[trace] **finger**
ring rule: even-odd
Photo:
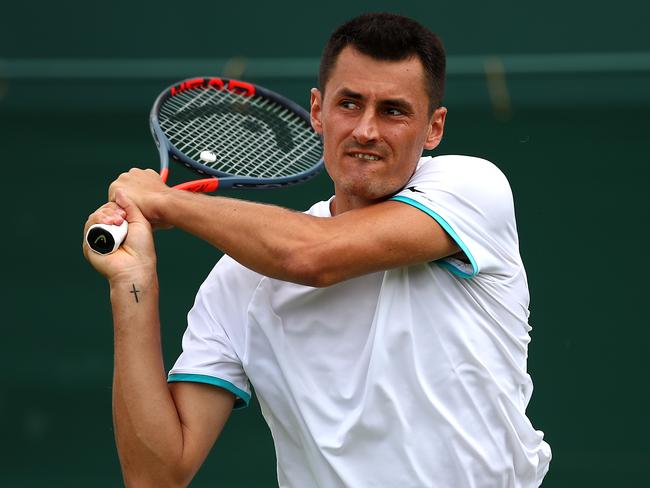
[[[108,209],[102,209],[97,212],[98,223],[113,225],[120,225],[126,218],[126,212],[122,209],[118,210]]]
[[[105,204],[89,215],[84,226],[84,236],[90,226],[96,224],[121,225],[126,218],[126,211],[115,203],[111,202],[106,204]]]
[[[126,211],[114,202],[110,202],[101,206],[96,212],[100,215],[110,217],[118,216],[122,218],[126,218]]]
[[[88,220],[93,220],[93,223],[98,223],[120,225],[126,218],[126,211],[113,202],[111,202],[104,205],[94,212]]]
[[[108,202],[115,202],[115,195],[118,188],[123,188],[126,179],[128,182],[128,175],[133,173],[133,168],[127,172],[122,173],[109,185],[108,192]]]
[[[97,209],[103,211],[105,210],[108,211],[112,213],[117,213],[121,215],[125,216],[126,214],[125,210],[116,203],[114,202],[108,202]]]
[[[114,202],[115,200],[115,196],[116,186],[117,180],[115,181],[109,185],[108,192],[108,202]]]
[[[126,211],[120,206],[115,202],[109,202],[105,204],[100,208],[100,209],[109,213],[118,214],[124,216],[126,216]]]
[[[125,217],[128,222],[131,222],[139,220],[146,220],[142,213],[132,200],[129,199],[126,193],[122,188],[118,188],[115,193],[115,203],[126,212]]]

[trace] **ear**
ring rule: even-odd
[[[310,94],[311,92],[310,107],[310,114],[311,124],[313,128],[317,133],[322,135],[323,130],[321,118],[322,114],[322,95],[320,91],[316,88],[312,88]]]
[[[447,110],[445,107],[440,107],[432,114],[429,132],[425,141],[424,148],[428,150],[431,150],[438,146],[443,136]]]

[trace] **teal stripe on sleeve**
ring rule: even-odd
[[[390,200],[400,201],[419,209],[430,216],[451,236],[468,258],[472,267],[473,273],[469,274],[457,268],[443,259],[436,261],[437,264],[453,273],[454,274],[463,278],[471,278],[478,273],[478,267],[474,258],[465,244],[451,226],[438,214],[429,208],[417,201],[400,195],[398,195],[391,198]]]
[[[226,390],[234,394],[236,397],[234,409],[244,408],[249,405],[251,397],[248,393],[232,384],[228,381],[218,378],[206,375],[196,374],[169,374],[167,382],[191,382],[209,384]]]

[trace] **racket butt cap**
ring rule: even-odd
[[[99,254],[106,255],[115,252],[120,246],[126,236],[128,228],[128,224],[125,219],[121,225],[97,224],[92,225],[88,230],[86,236],[86,241],[91,250]]]

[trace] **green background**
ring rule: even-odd
[[[3,370],[0,381],[0,487],[80,486],[107,487],[121,484],[111,424],[112,334],[107,285],[84,261],[80,251],[81,229],[88,214],[105,200],[108,182],[130,166],[157,167],[157,156],[146,125],[149,106],[160,90],[177,79],[202,73],[238,76],[286,94],[306,107],[323,43],[335,25],[364,10],[389,10],[411,15],[442,35],[449,57],[447,132],[437,154],[467,154],[489,158],[507,174],[514,191],[522,252],[530,280],[532,339],[528,365],[536,387],[527,413],[552,446],[554,458],[543,487],[650,487],[650,397],[646,354],[650,333],[645,307],[649,267],[643,253],[647,243],[650,106],[650,4],[644,1],[592,2],[387,2],[183,3],[164,0],[156,2],[26,2],[3,6],[0,15],[0,140],[2,149],[4,230],[1,245],[3,268],[0,292]],[[273,445],[255,402],[251,408],[234,414],[192,487],[276,487]],[[201,282],[220,253],[192,237],[174,230],[157,234],[166,365],[170,366],[179,352],[186,313]],[[228,193],[303,210],[332,192],[326,175],[304,185],[279,191]]]

